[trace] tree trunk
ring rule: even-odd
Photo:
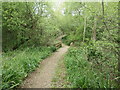
[[[85,33],[86,31],[87,19],[85,15],[84,20],[84,27],[83,38],[83,43],[85,40]]]
[[[95,42],[96,40],[96,30],[97,18],[98,17],[94,16],[94,24],[92,32],[93,33],[92,38]]]
[[[103,18],[104,16],[104,1],[102,0],[102,8]]]

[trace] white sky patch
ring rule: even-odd
[[[61,8],[62,4],[66,1],[64,0],[55,0],[54,5],[55,9],[57,9]]]
[[[62,14],[63,16],[65,12],[65,8],[62,8],[61,12]]]

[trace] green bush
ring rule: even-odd
[[[70,45],[71,41],[72,40],[68,40],[68,36],[66,36],[62,38],[63,43],[67,44],[65,45]]]
[[[98,59],[103,60],[99,57],[101,56],[97,56],[98,54],[98,53],[102,53],[97,51],[96,50],[96,48],[92,49],[94,48],[91,49],[92,45],[90,48],[90,49],[89,53],[87,50],[88,48],[83,45],[79,48],[74,47],[69,49],[69,50],[64,59],[65,60],[65,64],[67,73],[68,81],[72,82],[71,83],[71,89],[72,87],[75,88],[111,88],[116,87],[116,85],[113,79],[111,79],[111,73],[110,75],[111,69],[113,72],[113,68],[112,66],[110,70],[107,66],[106,68],[104,67],[103,71],[100,71],[100,69],[95,68],[101,65],[98,65],[94,64],[95,61],[93,60],[92,62],[88,61],[87,53],[91,55],[89,56],[92,60],[92,58],[97,60]],[[116,59],[113,59],[113,61],[109,62],[108,65],[114,66],[114,63],[112,62],[116,62],[114,60]],[[105,61],[106,63],[109,61]],[[99,52],[97,53],[95,52]],[[115,64],[116,66],[116,63]]]
[[[118,80],[116,80],[118,73],[117,68],[118,60],[118,56],[116,54],[117,49],[115,48],[119,46],[115,43],[108,41],[95,41],[97,42],[92,42],[91,44],[87,46],[87,57],[89,61],[93,63],[93,66],[92,67],[97,70],[99,70],[102,74],[103,72],[103,74],[106,79],[108,77],[109,80],[116,82]],[[110,77],[104,75],[109,74],[109,76]]]
[[[58,49],[54,46],[51,46],[51,50],[54,52]]]
[[[40,61],[45,58],[49,55],[54,51],[52,47],[30,47],[32,48],[27,48],[24,50],[19,50],[6,53],[3,54],[3,68],[2,72],[3,70],[2,75],[2,89],[5,90],[11,88],[13,88],[19,85],[22,81],[27,75],[29,73],[33,71],[38,66]]]

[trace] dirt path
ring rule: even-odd
[[[21,86],[23,88],[50,88],[51,86],[51,82],[55,72],[55,69],[57,65],[59,60],[63,58],[63,56],[67,51],[69,47],[65,45],[63,45],[63,47],[57,50],[58,51],[52,54],[54,55],[52,55],[46,59],[41,62],[43,63],[41,63],[39,68],[37,68],[37,70],[29,75],[26,79]]]

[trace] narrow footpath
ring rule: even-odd
[[[62,59],[64,55],[67,51],[69,47],[70,46],[67,46],[63,44],[61,48],[59,49],[49,57],[42,61],[40,64],[39,68],[37,68],[37,70],[30,74],[25,80],[21,86],[21,88],[50,88],[51,86],[51,82],[55,73],[55,70],[59,61],[60,60]]]

